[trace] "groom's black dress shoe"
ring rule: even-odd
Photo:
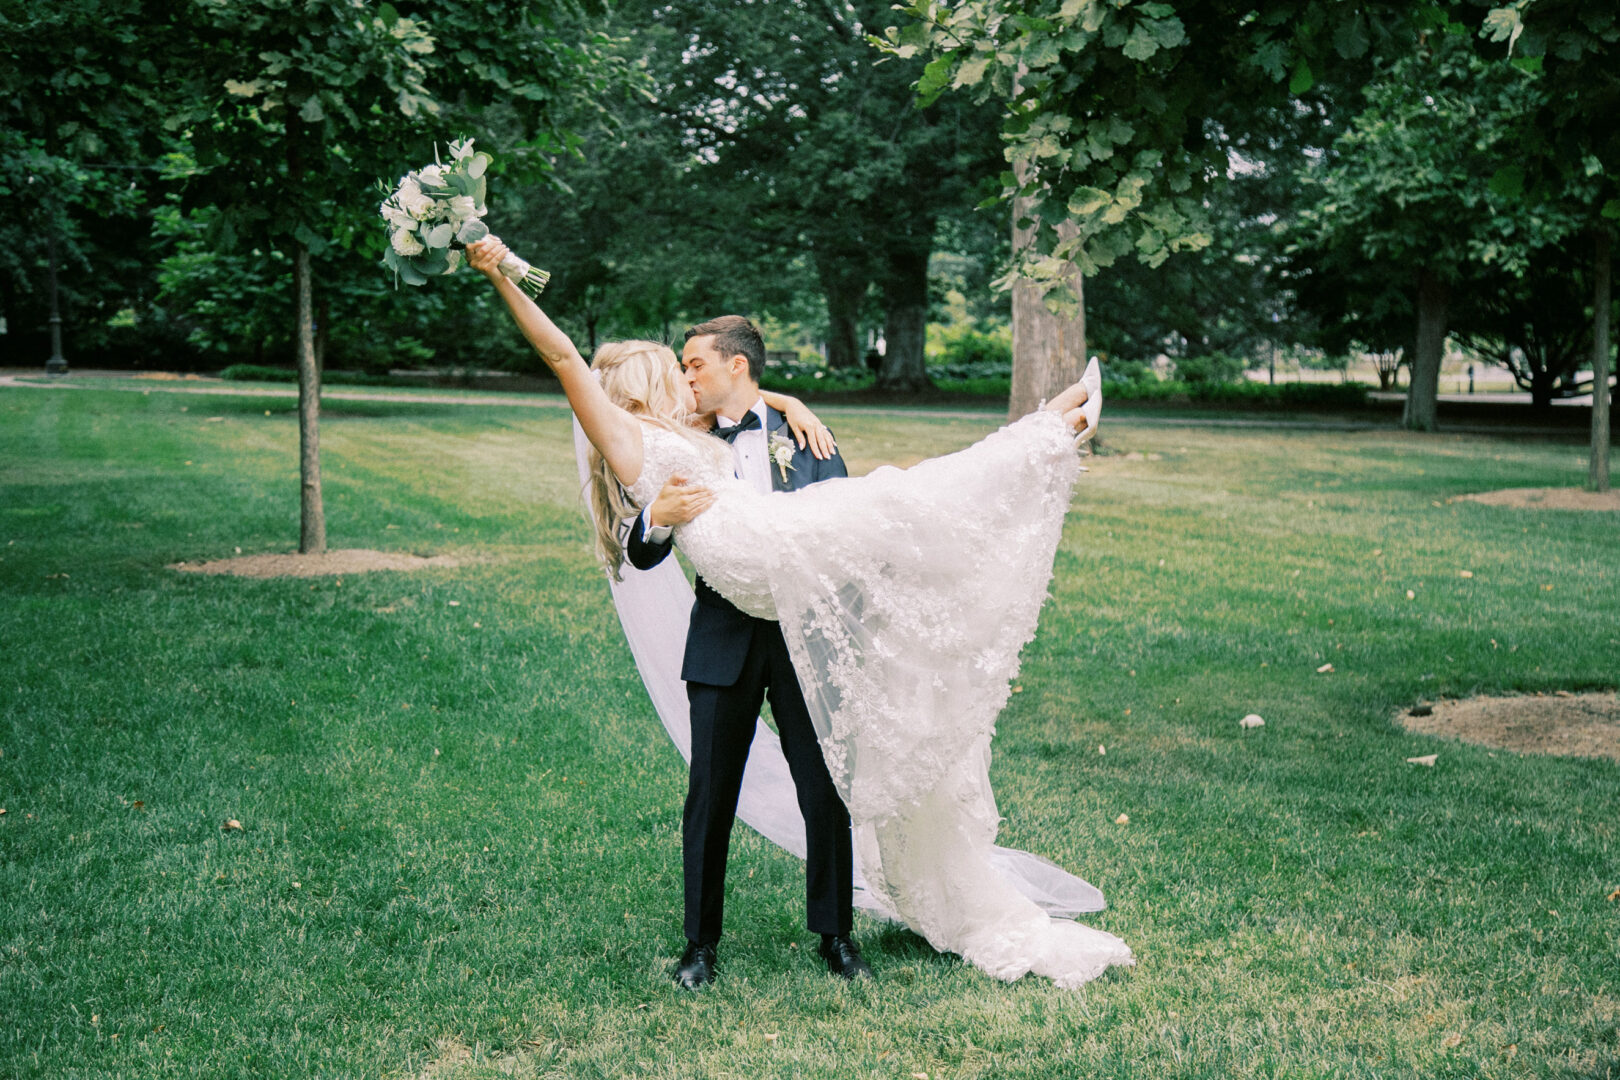
[[[689,942],[674,973],[674,980],[682,989],[695,990],[711,981],[715,978],[716,956],[716,947],[714,943],[697,943]]]
[[[820,955],[826,960],[830,972],[850,981],[869,980],[874,977],[870,968],[862,958],[859,945],[848,935],[823,935],[819,950]]]

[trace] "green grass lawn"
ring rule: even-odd
[[[331,545],[477,556],[461,569],[273,582],[181,575],[166,563],[289,549],[296,537],[296,421],[287,407],[245,398],[14,388],[0,394],[0,1077],[1233,1077],[1616,1077],[1620,1068],[1620,815],[1620,764],[1516,755],[1401,733],[1390,718],[1404,704],[1441,694],[1614,687],[1620,677],[1620,515],[1515,511],[1447,500],[1493,487],[1579,484],[1585,465],[1578,445],[1384,433],[1318,433],[1116,424],[1076,495],[1044,620],[995,743],[1003,842],[1052,858],[1102,887],[1112,906],[1090,920],[1130,941],[1141,962],[1072,993],[1034,978],[1003,985],[897,929],[862,918],[857,928],[879,980],[851,988],[824,975],[802,923],[802,866],[740,827],[735,841],[721,982],[698,996],[677,995],[666,974],[681,946],[679,818],[685,775],[636,678],[578,509],[568,421],[561,411],[423,403],[330,402],[322,434]],[[995,418],[904,418],[853,410],[834,419],[854,472],[957,448],[990,430]],[[1432,770],[1403,760],[1438,751]]]

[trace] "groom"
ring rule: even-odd
[[[698,577],[683,665],[690,706],[692,745],[688,793],[682,820],[686,948],[674,975],[679,986],[693,990],[713,980],[721,928],[727,854],[744,771],[762,700],[769,699],[806,827],[808,930],[822,934],[820,953],[833,973],[852,980],[872,976],[851,936],[853,859],[849,816],[830,777],[778,623],[744,614]],[[738,476],[761,492],[795,489],[848,473],[837,453],[822,461],[795,444],[782,415],[761,401],[758,382],[766,356],[761,335],[749,320],[733,314],[688,329],[681,362],[700,411],[717,414],[717,435],[731,442]],[[637,569],[650,569],[669,555],[671,527],[686,520],[683,508],[693,491],[674,479],[632,524],[626,547],[628,559]],[[785,470],[773,460],[773,453],[784,456],[793,453]]]

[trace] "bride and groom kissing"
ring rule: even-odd
[[[686,948],[675,970],[675,981],[692,990],[714,979],[721,928],[728,851],[743,775],[761,704],[768,699],[805,821],[807,923],[810,931],[821,935],[820,953],[832,972],[850,980],[872,977],[851,934],[853,857],[849,816],[828,771],[779,623],[740,610],[698,577],[681,674],[687,685],[693,749],[682,826]],[[680,363],[698,411],[716,415],[715,434],[730,443],[738,476],[755,491],[795,490],[848,472],[835,447],[823,458],[793,442],[792,459],[784,468],[771,460],[770,445],[792,439],[786,417],[762,400],[758,383],[766,355],[762,336],[746,318],[728,315],[688,329]],[[625,553],[636,569],[649,570],[672,552],[672,530],[706,509],[714,492],[676,475],[631,523]]]
[[[674,974],[678,985],[694,990],[715,978],[729,840],[761,703],[768,699],[805,827],[807,920],[830,972],[852,980],[872,977],[850,930],[856,878],[866,906],[1002,980],[1036,973],[1073,987],[1134,960],[1124,941],[1071,919],[1104,906],[1098,891],[1045,859],[994,845],[999,819],[989,781],[990,738],[1044,600],[1079,466],[1074,445],[1095,433],[1101,402],[1097,367],[1036,411],[955,454],[850,479],[826,429],[793,400],[759,390],[764,344],[749,320],[729,315],[690,328],[679,361],[668,347],[651,341],[610,342],[587,365],[567,336],[498,268],[507,248],[493,237],[468,246],[468,263],[492,281],[524,335],[559,379],[589,444],[590,500],[599,554],[616,580],[624,563],[648,570],[678,546],[698,573],[682,665],[690,716],[691,765],[682,825],[686,948]]]

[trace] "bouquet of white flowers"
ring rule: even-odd
[[[392,191],[384,181],[378,187],[388,195],[379,208],[388,230],[389,248],[382,262],[408,284],[423,285],[428,277],[453,273],[461,263],[464,246],[488,236],[490,231],[481,219],[487,213],[485,173],[492,159],[487,153],[473,151],[471,138],[449,143],[450,165],[441,164],[435,147],[435,163],[406,174]],[[500,265],[501,272],[533,295],[538,295],[549,281],[549,274],[509,252]]]

